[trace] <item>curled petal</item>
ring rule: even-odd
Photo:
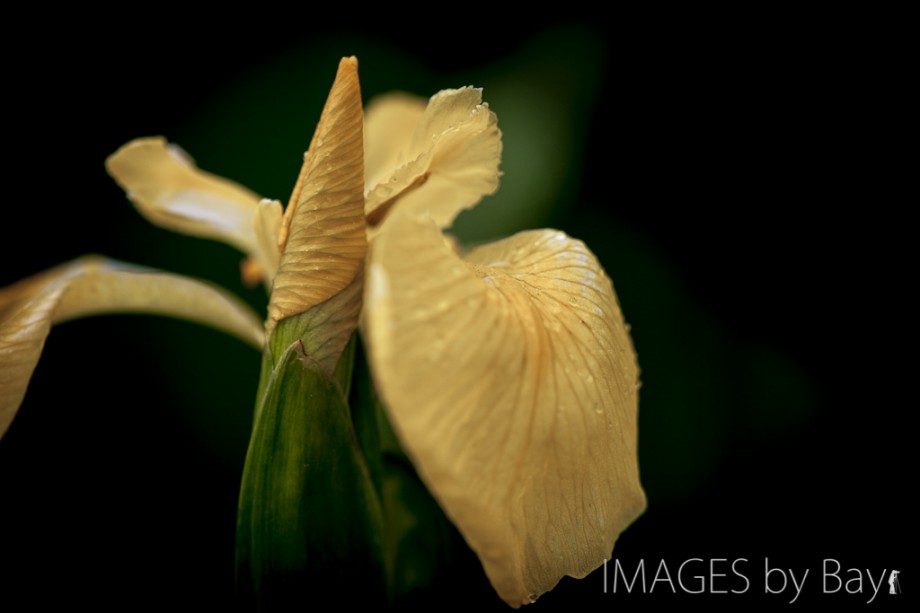
[[[268,326],[270,331],[281,320],[304,312],[341,292],[352,283],[363,269],[367,248],[364,216],[363,113],[356,61],[353,57],[340,61],[339,69],[305,159],[297,185],[282,222],[281,239],[282,253],[270,300]]]
[[[22,281],[0,291],[0,437],[6,432],[21,402],[52,325],[75,318],[98,314],[127,312],[159,314],[190,320],[226,331],[261,349],[263,341],[262,327],[258,318],[246,305],[223,291],[195,280],[95,257],[85,257]]]
[[[233,182],[198,169],[194,162],[182,149],[160,137],[135,139],[123,146],[106,160],[106,167],[109,173],[124,190],[141,213],[152,223],[184,234],[223,241],[252,257],[264,271],[277,268],[278,252],[276,243],[267,250],[256,228],[263,208],[258,195]]]
[[[481,99],[481,90],[469,86],[459,89],[442,91],[432,97],[423,113],[418,114],[405,98],[381,100],[388,107],[379,111],[372,108],[368,113],[368,151],[377,152],[383,147],[370,139],[386,137],[393,139],[397,145],[398,154],[388,158],[375,152],[369,163],[369,189],[365,204],[369,225],[378,226],[396,205],[400,212],[428,215],[442,228],[448,227],[462,210],[475,206],[484,196],[495,192],[498,186],[502,144],[496,116]],[[407,133],[414,115],[418,118],[410,137]],[[391,128],[378,126],[383,120],[394,120]],[[394,165],[386,172],[382,166],[387,162]]]
[[[194,162],[183,150],[160,137],[134,139],[106,159],[106,168],[143,215],[156,224],[175,231],[201,237],[222,240],[247,253],[255,251],[255,240],[252,223],[260,199],[258,195],[234,183],[198,169]]]
[[[512,607],[527,603],[553,587],[563,575],[583,577],[608,558],[619,534],[646,508],[637,467],[637,403],[638,369],[632,344],[610,281],[584,244],[553,230],[527,232],[474,250],[461,259],[433,222],[400,215],[392,218],[374,241],[366,297],[366,333],[375,379],[400,439],[430,489],[476,553],[498,594]]]

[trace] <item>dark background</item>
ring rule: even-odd
[[[104,158],[133,137],[161,134],[185,147],[202,167],[285,202],[341,55],[358,54],[365,98],[397,88],[427,96],[445,87],[482,86],[505,134],[501,191],[460,222],[458,233],[473,242],[533,227],[554,226],[582,239],[595,251],[613,279],[643,367],[640,400],[640,464],[650,508],[621,538],[613,554],[630,570],[643,558],[651,576],[663,558],[672,573],[688,558],[746,559],[751,588],[745,595],[690,595],[658,583],[652,594],[604,594],[601,572],[581,581],[565,580],[531,610],[667,608],[694,604],[735,609],[784,608],[792,596],[763,595],[763,563],[810,572],[799,606],[902,606],[912,598],[916,565],[907,548],[917,507],[908,500],[914,465],[908,453],[914,362],[908,291],[916,276],[909,250],[904,183],[915,138],[908,137],[906,46],[893,15],[651,15],[588,19],[529,16],[530,24],[494,18],[485,8],[464,7],[465,15],[415,26],[394,15],[347,24],[344,15],[222,15],[207,19],[165,12],[103,28],[70,28],[67,15],[9,25],[21,38],[4,42],[5,198],[0,237],[0,286],[89,251],[211,280],[264,309],[264,292],[242,288],[233,249],[152,227],[137,214],[103,169]],[[28,610],[46,605],[87,603],[100,610],[129,610],[140,604],[233,609],[232,567],[236,501],[260,357],[237,340],[182,322],[119,315],[68,323],[53,330],[19,415],[0,445],[0,610]],[[849,568],[901,570],[902,597],[820,594],[820,571],[826,557]],[[472,559],[461,556],[431,601],[504,610]],[[730,575],[717,589],[742,588]]]

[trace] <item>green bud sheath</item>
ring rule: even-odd
[[[284,353],[272,373],[261,397],[243,476],[237,530],[237,579],[242,599],[262,611],[300,609],[333,597],[339,602],[377,607],[387,604],[387,595],[382,511],[365,462],[360,453],[342,389],[296,342]]]
[[[387,603],[383,518],[379,496],[361,452],[346,397],[350,384],[354,354],[353,339],[360,315],[367,245],[364,214],[363,111],[355,58],[342,59],[284,217],[279,237],[280,261],[273,281],[266,325],[267,343],[252,434],[241,487],[237,537],[237,577],[240,593],[246,601],[260,611],[301,610],[313,603],[334,601],[378,607]]]

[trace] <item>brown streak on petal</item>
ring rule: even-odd
[[[251,289],[259,285],[263,278],[265,272],[263,267],[258,262],[252,258],[247,258],[241,261],[241,278],[244,286]]]

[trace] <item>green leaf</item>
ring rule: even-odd
[[[383,477],[381,440],[378,425],[382,408],[379,403],[367,363],[365,349],[362,342],[354,342],[353,347],[353,384],[350,397],[351,418],[359,446],[366,461],[378,496],[382,496],[382,481]]]
[[[387,603],[382,510],[360,451],[340,386],[295,343],[283,354],[272,373],[260,399],[243,477],[237,527],[237,581],[242,598],[261,612],[303,608],[311,603],[336,601],[378,607]]]
[[[409,606],[413,598],[424,598],[423,594],[436,591],[450,574],[454,554],[452,526],[435,500],[418,477],[407,458],[387,453],[383,463],[383,492],[384,510],[387,522],[387,564],[391,593],[397,606]]]
[[[344,398],[349,399],[353,377],[357,340],[357,333],[353,333],[351,338],[340,357],[334,373],[336,379],[341,387]]]
[[[354,385],[351,396],[352,418],[358,440],[372,476],[375,487],[382,503],[385,520],[387,567],[390,595],[396,608],[411,607],[445,586],[444,578],[451,575],[454,552],[454,531],[450,522],[417,475],[410,461],[401,447],[377,395],[367,363],[363,343],[356,343]]]

